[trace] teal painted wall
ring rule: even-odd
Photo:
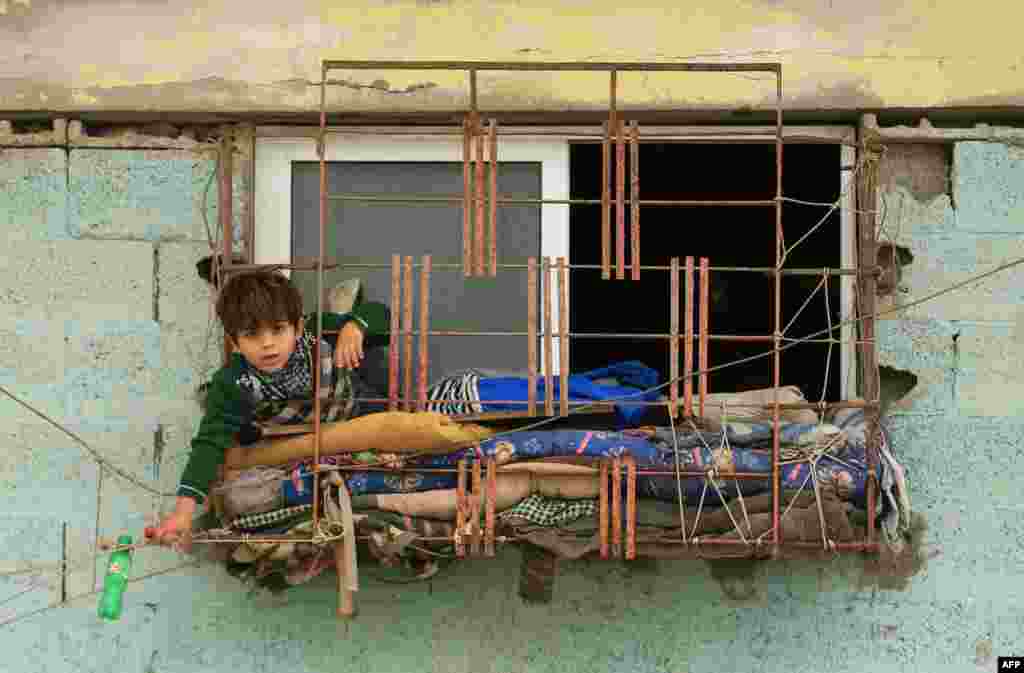
[[[1023,432],[1024,284],[1018,270],[879,324],[881,362],[916,373],[920,384],[891,411],[892,439],[910,473],[913,503],[930,523],[923,544],[928,566],[905,586],[873,577],[856,557],[827,564],[777,562],[734,573],[699,562],[565,563],[552,605],[531,607],[517,598],[518,552],[509,548],[495,561],[467,562],[422,585],[384,584],[371,566],[363,568],[358,619],[349,625],[335,621],[333,578],[327,577],[280,598],[246,594],[217,566],[190,568],[132,584],[122,622],[99,625],[91,592],[102,564],[88,559],[96,536],[138,529],[159,506],[153,497],[99,469],[74,443],[6,399],[0,399],[0,571],[60,559],[62,525],[69,529],[69,604],[0,628],[3,670],[173,673],[180,671],[370,671],[673,673],[704,671],[994,671],[994,655],[1024,652],[1024,526],[1015,489],[1024,477],[1020,438]],[[81,434],[115,463],[167,491],[174,487],[199,413],[190,392],[219,360],[220,334],[210,328],[208,296],[192,265],[208,248],[201,217],[202,191],[213,167],[209,159],[184,151],[58,148],[0,149],[0,222],[7,244],[0,251],[0,382]],[[904,302],[986,269],[1024,250],[1024,153],[1001,144],[956,144],[945,190],[925,195],[913,188],[920,165],[911,161],[889,172],[884,184],[887,236],[915,254],[904,276]],[[51,573],[34,590],[24,578],[0,578],[0,621],[25,615],[59,600],[59,576]],[[183,560],[166,550],[146,550],[137,555],[137,575],[172,568]],[[208,204],[211,222],[216,222],[215,183]]]

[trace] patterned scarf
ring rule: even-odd
[[[314,406],[313,401],[289,401],[298,398],[311,398],[313,386],[313,353],[316,336],[308,329],[296,338],[296,347],[284,367],[274,372],[262,372],[243,360],[243,370],[237,383],[250,394],[255,404],[255,419],[258,423],[283,424],[309,422]],[[321,409],[321,420],[329,422],[352,416],[356,411],[351,375],[347,369],[334,367],[334,349],[325,339],[320,345],[321,385],[320,389]]]

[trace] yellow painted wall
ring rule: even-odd
[[[1024,101],[1024,55],[1019,36],[1024,4],[1011,0],[946,1],[836,0],[649,0],[627,9],[629,3],[594,0],[545,1],[419,0],[333,2],[325,0],[241,3],[224,0],[118,3],[107,0],[0,0],[0,110],[114,110],[299,112],[317,109],[319,93],[306,82],[319,80],[321,59],[376,59],[742,61],[778,61],[784,64],[786,107],[808,109],[862,109],[980,105],[1021,105]],[[772,104],[775,84],[745,75],[623,75],[624,101],[648,108],[688,106],[719,108]],[[333,102],[351,109],[448,109],[466,105],[462,78],[444,73],[377,73],[335,73],[353,79],[350,87],[337,89]],[[481,106],[499,109],[586,109],[604,104],[608,86],[597,75],[481,75]]]

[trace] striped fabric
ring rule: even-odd
[[[466,415],[482,413],[482,408],[479,395],[479,384],[480,376],[475,372],[466,372],[445,377],[427,390],[427,410],[451,416]]]

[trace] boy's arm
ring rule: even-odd
[[[188,497],[200,504],[204,503],[209,494],[209,486],[216,479],[218,468],[223,464],[226,449],[234,443],[235,436],[246,423],[251,421],[251,414],[245,414],[246,406],[242,398],[242,394],[229,369],[223,369],[214,376],[208,393],[206,410],[197,433],[191,443],[192,449],[177,491],[178,497]]]
[[[350,312],[342,314],[327,312],[323,312],[323,330],[338,331],[350,322],[356,322],[363,330],[366,338],[369,345],[389,344],[390,332],[390,311],[384,304],[376,302],[364,302],[352,308]],[[315,312],[306,319],[306,327],[315,334],[317,326],[317,318]],[[332,347],[336,347],[337,334],[324,335]]]

